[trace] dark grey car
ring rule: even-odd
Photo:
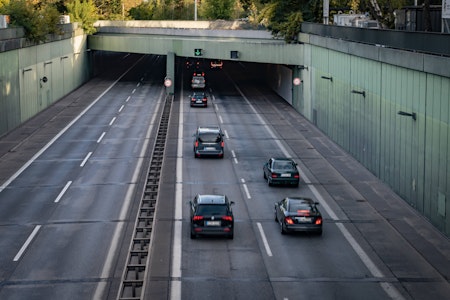
[[[263,173],[264,179],[266,179],[269,186],[276,184],[282,184],[298,186],[300,180],[300,176],[299,172],[297,168],[297,164],[292,159],[288,158],[276,158],[272,157],[264,164],[263,169]]]
[[[195,158],[203,157],[208,156],[213,156],[221,158],[225,157],[224,156],[224,142],[222,130],[217,126],[215,127],[198,127],[194,135],[195,138],[194,143],[194,154]]]

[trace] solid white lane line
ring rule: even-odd
[[[114,122],[115,122],[116,118],[117,117],[113,117],[109,124],[110,127]]]
[[[383,278],[383,274],[358,243],[342,223],[336,223],[338,228],[364,264],[374,277]],[[262,117],[257,112],[250,102],[236,84],[236,88],[263,125],[268,132],[271,138],[273,138],[280,149],[286,157],[291,157],[288,151],[266,123]],[[314,185],[307,185],[329,216],[334,220],[338,220],[337,216],[327,203],[320,193],[318,191]],[[380,284],[384,291],[393,299],[404,299],[402,295],[398,291],[391,283],[384,282]],[[299,169],[299,172],[303,180],[307,183],[312,183],[303,171]]]
[[[97,141],[97,143],[100,143],[106,134],[106,132],[103,132]]]
[[[118,112],[121,112],[123,110],[124,106],[123,104],[119,109]]]
[[[272,252],[269,245],[264,231],[260,222],[257,222],[257,226],[259,230],[266,252],[266,254],[270,257],[272,257]]]
[[[84,167],[84,166],[92,154],[94,152],[89,152],[84,159],[80,165],[80,167]]]
[[[181,299],[181,279],[182,273],[181,269],[182,251],[182,202],[183,188],[182,184],[183,178],[183,132],[184,128],[183,101],[180,101],[179,108],[179,121],[177,150],[176,171],[175,207],[174,218],[174,228],[173,237],[171,274],[170,289],[170,300],[177,300]],[[184,99],[183,90],[181,90],[180,99]]]
[[[32,232],[19,251],[14,258],[13,261],[18,261],[26,250],[29,245],[40,229],[41,227],[41,225],[37,225]]]
[[[71,127],[88,111],[111,89],[137,64],[139,63],[141,59],[139,59],[129,68],[115,81],[103,92],[88,106],[75,118],[65,127],[52,139],[39,151],[28,161],[14,174],[0,186],[0,192],[1,192],[15,180],[19,176],[38,158],[50,147]]]
[[[56,203],[58,203],[68,189],[72,183],[72,181],[68,181],[65,186],[61,191],[57,197],[54,201]]]

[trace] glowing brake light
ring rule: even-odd
[[[295,178],[300,178],[299,174],[295,174],[294,177]]]
[[[194,216],[193,219],[193,221],[198,221],[203,220],[204,217],[202,216]]]
[[[221,146],[223,149],[224,145],[224,141],[221,142]]]
[[[199,143],[197,139],[195,142],[195,147],[198,147],[199,145]]]
[[[276,173],[271,173],[271,177],[273,178],[277,178],[278,177]]]
[[[294,222],[292,218],[290,217],[286,217],[285,220],[286,223],[291,225],[295,223]]]
[[[229,222],[233,221],[233,217],[231,216],[223,216],[222,219],[226,221],[231,221]]]
[[[318,217],[315,222],[316,225],[318,225],[322,224],[322,218],[320,217]]]

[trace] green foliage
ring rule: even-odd
[[[46,41],[47,34],[58,33],[58,29],[57,25],[59,21],[59,13],[56,7],[53,3],[43,2],[37,2],[35,5],[33,2],[24,0],[16,0],[8,3],[4,2],[2,7],[2,11],[10,16],[10,22],[12,26],[19,26],[24,28],[26,38],[29,40],[37,43]]]
[[[95,32],[95,27],[93,26],[94,22],[98,19],[95,6],[92,0],[73,0],[68,2],[66,6],[72,22],[80,22],[83,29],[87,34],[91,34]]]
[[[128,13],[131,18],[135,20],[152,20],[155,10],[155,4],[152,2],[144,2],[139,5],[130,9]]]
[[[230,20],[233,15],[233,9],[235,5],[236,1],[234,0],[206,0],[204,4],[202,4],[202,16],[209,20],[215,20],[219,19],[224,20]]]

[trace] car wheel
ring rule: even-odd
[[[286,234],[286,231],[284,227],[283,222],[280,222],[281,232],[281,234]]]
[[[277,214],[275,211],[274,215],[275,215],[274,221],[275,219],[275,222],[278,222]]]
[[[197,235],[191,231],[190,238],[192,239],[196,239]]]
[[[318,231],[316,234],[319,236],[323,235],[322,234],[322,230]]]
[[[268,186],[272,186],[272,182],[271,184],[270,180],[268,176],[267,179]]]
[[[263,175],[264,179],[267,179],[267,177],[265,172],[263,172]]]

